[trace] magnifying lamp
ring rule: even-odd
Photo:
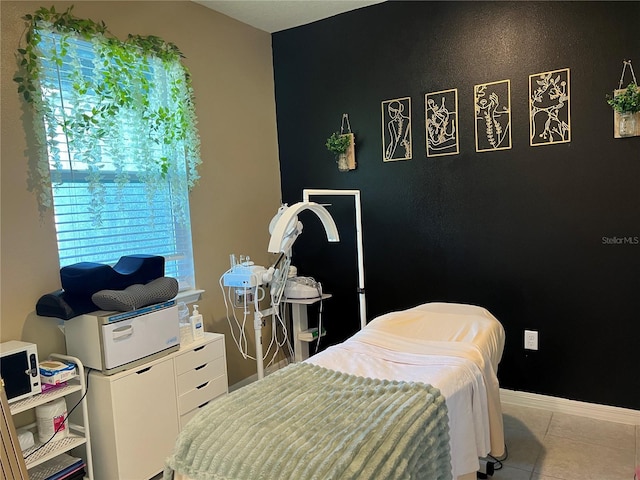
[[[271,236],[268,248],[268,252],[273,253],[282,253],[289,255],[291,247],[302,231],[303,227],[302,223],[298,220],[298,213],[307,210],[314,212],[320,219],[324,227],[329,242],[339,242],[339,236],[337,227],[330,213],[321,205],[314,202],[305,201],[307,202],[299,202],[285,208],[281,208],[276,216],[272,221]]]

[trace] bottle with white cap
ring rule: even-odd
[[[204,332],[203,319],[202,315],[198,312],[198,305],[194,305],[192,314],[190,317],[190,321],[193,338],[195,341],[204,337]]]

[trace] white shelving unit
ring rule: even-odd
[[[24,451],[25,462],[28,470],[31,470],[45,462],[82,445],[86,445],[86,479],[93,480],[93,475],[88,416],[86,396],[86,378],[84,368],[80,360],[74,357],[58,354],[52,354],[49,358],[76,364],[77,370],[77,375],[68,381],[66,385],[48,391],[10,404],[10,409],[12,416],[32,409],[38,406],[62,397],[72,396],[73,402],[67,401],[68,423],[69,431],[66,437],[54,440],[46,444],[39,443],[35,423],[24,426],[32,431],[36,440],[35,445]],[[74,416],[73,419],[80,419],[82,423],[75,423],[71,421],[70,411],[78,401],[81,411],[79,416]]]

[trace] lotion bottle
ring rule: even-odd
[[[193,337],[193,340],[197,340],[204,337],[204,332],[203,319],[202,315],[198,312],[198,305],[194,305],[192,314],[189,319],[190,321],[191,329]]]

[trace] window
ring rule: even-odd
[[[120,192],[114,181],[102,181],[105,188],[105,206],[100,227],[95,225],[90,213],[90,197],[86,181],[69,179],[54,188],[54,208],[60,265],[61,267],[79,262],[93,262],[114,265],[122,255],[139,254],[161,255],[165,257],[165,275],[178,279],[181,291],[195,288],[190,228],[189,223],[178,221],[174,216],[171,204],[171,192],[157,194],[150,209],[143,186],[139,182],[131,181]],[[156,218],[149,222],[149,212]]]
[[[52,185],[52,195],[60,263],[61,267],[80,262],[94,262],[114,265],[122,255],[137,254],[162,255],[165,259],[165,275],[177,278],[181,291],[195,289],[188,195],[189,188],[197,179],[195,168],[199,162],[199,141],[194,126],[195,120],[188,78],[179,62],[171,62],[150,55],[138,46],[100,38],[85,41],[74,34],[38,29],[39,88],[42,99],[35,111],[44,122],[45,145]]]

